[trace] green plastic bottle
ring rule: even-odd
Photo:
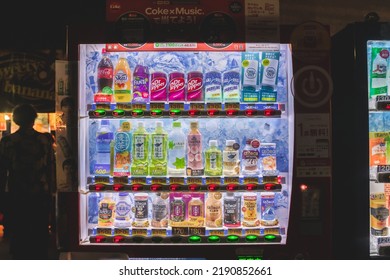
[[[209,143],[209,147],[206,151],[205,154],[205,175],[210,176],[218,176],[222,175],[222,154],[221,150],[217,147],[217,140],[210,140]]]
[[[133,160],[131,168],[131,172],[132,176],[148,176],[149,156],[149,135],[144,126],[143,122],[137,122],[137,128],[134,132],[132,136],[132,156]]]
[[[149,175],[154,176],[163,176],[167,175],[167,160],[168,140],[168,136],[167,132],[163,128],[163,123],[160,121],[156,121],[156,126],[155,130],[151,134],[151,160],[149,168]]]

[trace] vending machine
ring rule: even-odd
[[[390,240],[388,231],[389,223],[389,175],[388,171],[389,157],[388,152],[389,148],[388,139],[389,132],[388,119],[389,102],[388,95],[389,76],[388,67],[390,44],[389,24],[378,21],[379,17],[372,13],[366,22],[351,23],[338,33],[333,36],[332,64],[335,89],[333,97],[333,110],[334,128],[333,132],[334,184],[334,213],[335,221],[334,234],[337,254],[341,258],[375,259],[389,257]],[[349,234],[348,238],[339,234],[343,228],[348,230]],[[346,216],[341,213],[351,213]]]
[[[145,257],[226,259],[262,255],[259,251],[284,248],[288,242],[292,192],[294,137],[294,110],[292,92],[292,67],[291,46],[286,44],[234,43],[223,45],[200,43],[164,43],[118,44],[79,44],[79,103],[78,118],[79,135],[78,250],[118,251],[125,252],[131,257]]]
[[[390,128],[388,122],[389,99],[388,88],[389,84],[388,63],[390,51],[390,41],[377,41],[369,40],[367,44],[368,93],[368,98],[369,112],[368,116],[369,122],[369,146],[370,194],[369,198],[370,216],[370,256],[390,256],[390,239],[388,229],[389,225],[390,191],[389,155],[389,132]]]

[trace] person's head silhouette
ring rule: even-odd
[[[32,128],[34,125],[35,120],[38,116],[36,111],[34,107],[32,105],[28,104],[21,104],[16,106],[13,110],[13,120],[16,124],[22,128]]]

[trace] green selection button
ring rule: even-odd
[[[201,237],[196,235],[192,235],[194,236],[190,236],[188,239],[189,242],[192,243],[197,243],[201,242]]]
[[[246,237],[246,241],[249,242],[256,242],[258,239],[259,238],[255,235],[247,235]]]
[[[277,237],[273,234],[268,234],[264,236],[264,240],[267,241],[274,241],[276,238]]]
[[[236,235],[231,235],[227,236],[227,241],[230,242],[238,242],[239,241],[239,237]]]
[[[220,237],[215,235],[210,236],[208,238],[208,242],[213,243],[218,243],[220,241]]]

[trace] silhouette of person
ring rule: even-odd
[[[20,127],[17,131],[2,138],[0,142],[0,198],[4,196],[6,188],[8,189],[8,203],[7,220],[8,234],[10,245],[10,253],[13,259],[48,259],[49,241],[49,230],[52,200],[52,195],[55,191],[55,159],[53,146],[54,140],[50,133],[40,133],[33,128],[37,113],[33,106],[26,104],[16,105],[13,111],[13,121]]]

